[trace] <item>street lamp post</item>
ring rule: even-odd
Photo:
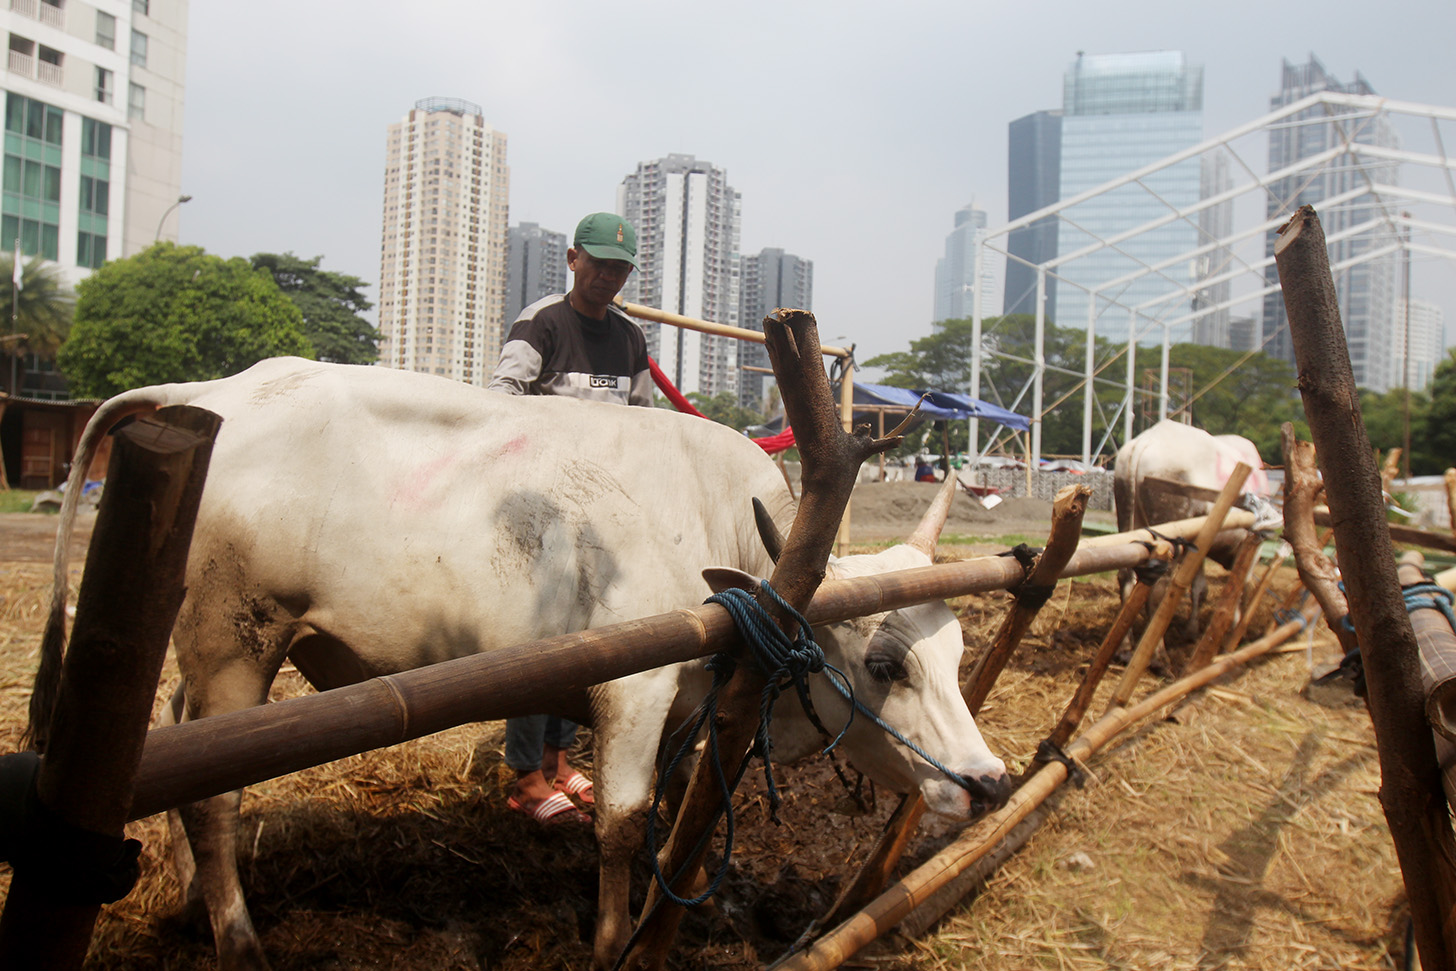
[[[193,198],[190,195],[184,194],[178,196],[177,200],[166,209],[159,220],[154,242],[159,241],[163,225],[168,216],[182,204],[188,202]]]

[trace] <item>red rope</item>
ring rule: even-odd
[[[661,369],[655,360],[649,357],[650,371],[655,384],[668,400],[681,412],[702,418],[706,418],[672,383]],[[795,446],[795,440],[792,428],[786,428],[782,433],[752,440],[771,456]]]

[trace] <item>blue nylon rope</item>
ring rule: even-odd
[[[1456,631],[1456,613],[1452,613],[1453,596],[1451,592],[1434,583],[1426,582],[1403,588],[1404,601],[1408,611],[1425,608],[1440,610],[1452,628]]]
[[[971,781],[942,764],[862,704],[855,696],[849,679],[825,659],[807,620],[787,603],[766,581],[759,581],[771,600],[792,617],[795,631],[792,637],[783,632],[749,591],[728,589],[705,600],[725,607],[750,649],[750,656],[767,680],[760,697],[759,722],[751,749],[731,782],[726,778],[718,745],[716,718],[719,691],[732,675],[735,663],[731,655],[718,653],[706,666],[714,675],[712,687],[698,709],[673,736],[683,738],[666,767],[660,773],[647,823],[648,847],[654,875],[664,898],[682,907],[696,906],[717,894],[731,861],[735,821],[730,799],[754,757],[762,761],[772,820],[778,823],[777,810],[781,801],[773,775],[771,760],[773,746],[769,728],[776,702],[787,686],[793,685],[805,710],[809,712],[807,674],[825,673],[836,690],[851,704],[848,720],[823,752],[830,753],[850,728],[858,711],[962,788],[972,789]],[[656,822],[663,795],[664,781],[672,775],[706,722],[708,726],[707,739],[714,775],[722,797],[721,815],[725,818],[723,863],[707,889],[696,898],[683,898],[674,893],[658,862]],[[713,831],[711,825],[695,848],[694,855],[705,846]],[[673,875],[672,883],[682,876],[681,872]]]

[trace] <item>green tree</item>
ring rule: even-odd
[[[1456,350],[1451,350],[1436,368],[1430,388],[1430,404],[1425,416],[1422,452],[1426,454],[1428,461],[1442,471],[1446,468],[1456,466]]]
[[[1367,434],[1373,447],[1383,454],[1394,448],[1404,448],[1406,439],[1406,393],[1404,389],[1396,388],[1380,394],[1364,389],[1360,390],[1360,407]],[[1431,396],[1422,391],[1411,391],[1409,404],[1411,453],[1409,467],[1413,475],[1438,474],[1446,468],[1428,446],[1423,431],[1426,426],[1431,405]]]
[[[729,391],[723,391],[711,397],[700,392],[690,392],[686,396],[690,403],[701,413],[710,420],[729,426],[740,432],[763,421],[762,414],[753,410],[738,406],[736,393]]]
[[[21,264],[21,285],[17,293],[14,286],[14,255],[0,258],[0,300],[4,300],[2,312],[8,317],[13,311],[15,320],[4,328],[0,346],[0,367],[3,371],[0,380],[9,391],[12,372],[20,385],[24,385],[22,369],[28,354],[45,361],[53,361],[59,348],[69,334],[75,307],[76,296],[65,284],[58,265],[35,257]]]
[[[377,360],[379,331],[361,315],[373,306],[360,291],[371,285],[356,276],[320,269],[321,255],[306,260],[290,252],[282,254],[259,253],[252,256],[250,262],[254,269],[267,270],[283,293],[291,299],[302,313],[304,334],[313,345],[319,360],[339,363],[370,364]]]
[[[313,348],[302,332],[302,316],[296,305],[281,292],[268,272],[254,270],[244,258],[222,259],[196,247],[161,242],[134,256],[104,264],[79,285],[74,324],[69,338],[61,348],[57,359],[76,395],[102,397],[147,384],[211,379],[233,374],[263,359],[283,355],[313,356]]]

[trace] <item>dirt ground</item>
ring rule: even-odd
[[[1317,705],[1301,695],[1312,665],[1331,658],[1333,639],[1318,629],[1281,652],[1199,694],[1167,717],[1147,721],[1090,760],[1086,786],[1064,788],[1038,832],[976,891],[923,934],[890,934],[844,966],[887,969],[1396,968],[1403,949],[1404,907],[1398,870],[1376,794],[1380,781],[1368,716],[1357,702],[1337,695]],[[252,912],[276,971],[296,969],[586,969],[596,897],[596,851],[589,830],[542,831],[504,806],[499,724],[487,722],[254,786],[245,794],[238,859]],[[716,909],[688,916],[671,966],[678,969],[759,968],[783,952],[828,902],[876,837],[896,798],[877,792],[872,811],[857,810],[825,761],[775,770],[784,799],[779,826],[769,822],[762,776],[751,772],[737,798],[738,845]],[[1057,716],[1116,611],[1112,578],[1094,577],[1060,584],[977,718],[990,744],[1015,770],[1023,767]],[[168,866],[165,822],[158,816],[128,827],[144,844],[142,880],[131,896],[102,910],[88,968],[197,970],[215,967],[209,935],[182,921],[180,892]],[[48,596],[52,516],[0,517],[0,743],[16,749]],[[1026,503],[995,514],[958,504],[945,537],[979,537],[974,544],[943,543],[939,557],[956,559],[997,546],[985,536],[1045,534],[1048,512]],[[873,543],[903,535],[913,527],[923,486],[905,490],[856,490],[854,540]],[[1005,611],[1004,594],[956,600],[970,659],[990,640]],[[912,846],[902,873],[927,858],[953,834],[943,821],[929,820]],[[273,697],[307,691],[295,671],[284,670]],[[1273,597],[1257,610],[1252,630],[1261,632],[1272,613]],[[1093,708],[1094,718],[1121,669],[1115,667]],[[633,885],[639,902],[647,872],[643,862]],[[160,696],[176,682],[169,660]],[[1223,576],[1211,568],[1213,593]]]

